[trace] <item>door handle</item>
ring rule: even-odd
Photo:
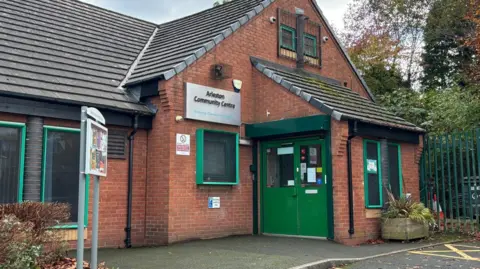
[[[325,177],[324,183],[325,181],[325,185],[327,185],[327,175],[325,174],[324,179]]]

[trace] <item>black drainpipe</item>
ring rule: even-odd
[[[124,240],[126,248],[132,248],[131,241],[131,227],[132,205],[132,198],[133,176],[133,152],[134,138],[138,128],[138,115],[135,115],[134,120],[133,126],[133,130],[128,137],[129,143],[129,158],[128,177],[127,210],[127,224],[125,228],[126,235],[126,239]]]
[[[348,181],[348,191],[349,213],[349,228],[348,232],[351,237],[355,232],[354,227],[354,212],[353,191],[352,168],[352,164],[351,143],[351,139],[352,139],[356,136],[357,130],[357,123],[355,120],[353,130],[350,130],[350,123],[349,126],[349,135],[347,141],[347,159]]]

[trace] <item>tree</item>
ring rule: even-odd
[[[387,35],[390,39],[397,42],[398,53],[393,59],[392,63],[399,67],[407,83],[411,85],[417,81],[420,76],[421,70],[420,62],[423,38],[423,31],[426,21],[425,19],[428,13],[432,0],[355,0],[349,6],[348,10],[344,19],[345,25],[344,39],[348,48],[366,36],[372,34],[376,36],[383,36]]]
[[[348,48],[349,54],[352,60],[362,73],[363,77],[375,95],[380,95],[387,92],[391,92],[396,89],[402,86],[403,82],[402,77],[395,63],[395,59],[400,51],[397,41],[391,40],[389,36],[385,34],[380,35],[376,35],[377,31],[369,31],[361,38],[350,44],[350,47]]]
[[[480,0],[470,0],[468,11],[466,17],[467,21],[471,23],[471,30],[468,35],[466,39],[465,45],[469,47],[473,50],[474,57],[472,57],[472,64],[467,72],[469,76],[470,80],[480,86]]]
[[[424,69],[424,75],[422,79],[422,83],[425,89],[444,89],[455,85],[459,83],[463,85],[465,78],[465,73],[471,63],[473,52],[470,46],[465,44],[465,39],[472,30],[472,24],[466,18],[467,12],[469,8],[468,0],[438,0],[433,5],[428,17],[424,35],[425,51],[422,56],[423,60],[422,65]]]

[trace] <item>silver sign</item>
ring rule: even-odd
[[[241,97],[239,93],[209,87],[190,83],[186,83],[186,118],[189,119],[240,126],[241,124]]]

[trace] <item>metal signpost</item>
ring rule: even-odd
[[[89,191],[85,189],[86,183],[86,175],[91,175],[94,180],[94,192],[92,233],[91,262],[91,269],[97,269],[98,261],[98,224],[99,202],[99,183],[100,177],[106,177],[107,173],[107,159],[108,137],[108,130],[105,126],[105,120],[103,116],[97,109],[93,108],[82,107],[81,112],[81,134],[80,157],[79,191],[77,245],[77,269],[83,269],[84,239],[84,225],[85,195]]]

